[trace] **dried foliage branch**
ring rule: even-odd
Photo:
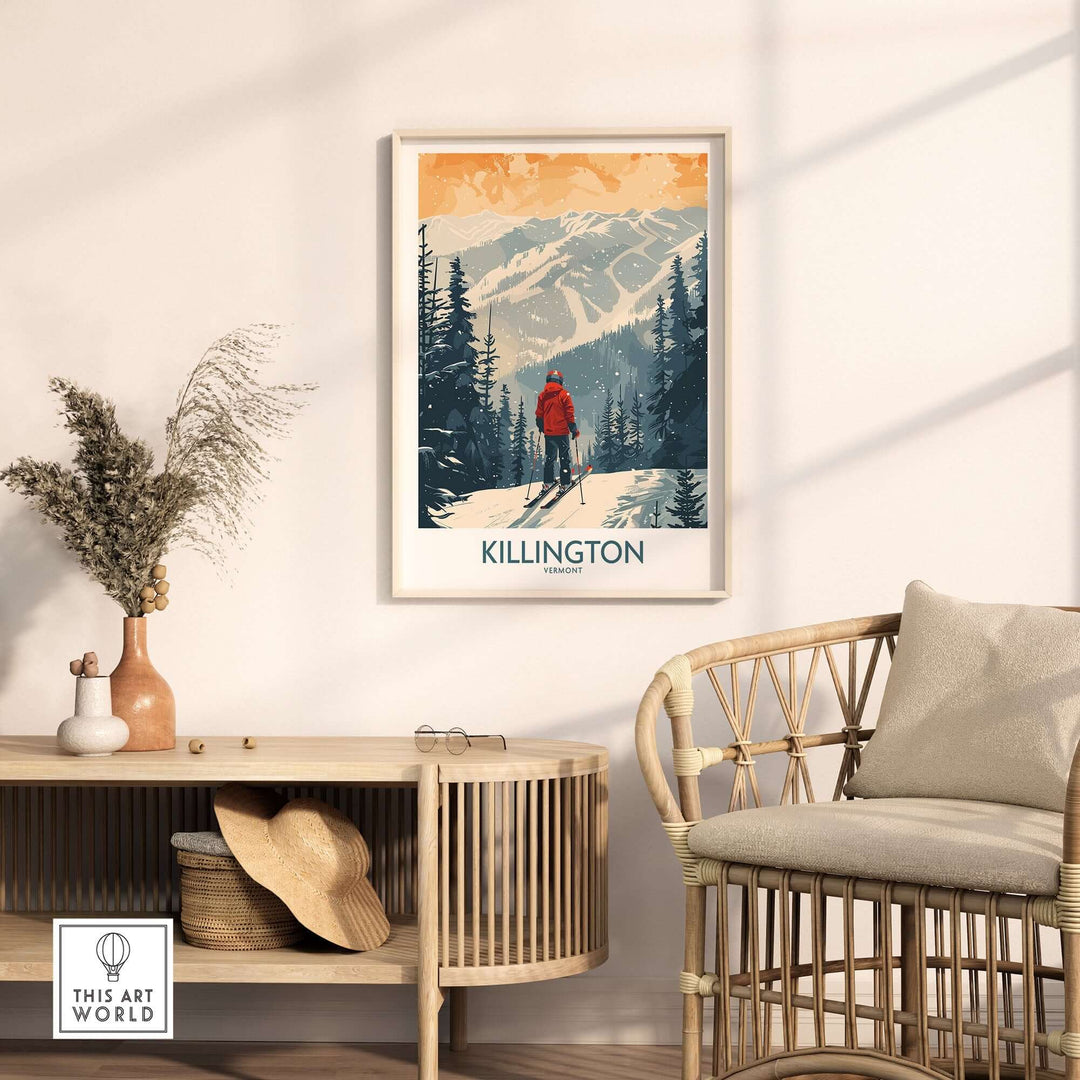
[[[48,387],[61,398],[65,426],[78,440],[72,469],[22,456],[0,474],[0,479],[12,490],[29,499],[45,519],[60,527],[61,537],[82,566],[129,615],[139,614],[139,588],[145,584],[174,532],[199,499],[198,489],[188,478],[154,470],[154,455],[142,441],[125,436],[116,422],[114,405],[95,393],[80,388],[66,379],[52,378]]]
[[[116,421],[113,403],[64,379],[50,379],[49,390],[59,395],[66,428],[78,442],[72,468],[23,456],[0,473],[0,480],[13,491],[29,499],[44,519],[59,527],[61,538],[83,567],[130,616],[141,616],[139,592],[151,579],[151,571],[171,546],[188,543],[221,564],[225,539],[240,542],[247,534],[246,506],[255,498],[270,458],[263,442],[286,436],[303,397],[314,385],[265,386],[257,378],[279,336],[278,327],[259,325],[237,330],[213,344],[193,371],[166,426],[168,448],[164,470],[156,472],[153,452],[140,440],[125,436]]]
[[[175,542],[195,548],[221,566],[226,544],[242,545],[249,533],[248,507],[260,497],[257,488],[266,477],[271,457],[264,445],[268,440],[287,436],[296,413],[305,405],[304,398],[317,388],[315,384],[264,385],[259,377],[280,337],[280,328],[270,324],[258,324],[233,331],[212,344],[197,364],[177,399],[176,412],[166,421],[167,452],[164,470],[196,484],[201,496],[173,538]]]

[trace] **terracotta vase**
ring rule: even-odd
[[[111,675],[112,711],[127,723],[131,736],[122,751],[146,751],[171,749],[175,747],[175,703],[172,690],[150,661],[146,646],[147,618],[127,617],[123,620],[123,655]]]

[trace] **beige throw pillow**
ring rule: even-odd
[[[845,787],[845,794],[866,798],[919,797],[977,800],[1015,804],[1063,812],[1069,768],[1080,733],[1080,614],[1035,606],[973,603],[938,593],[919,580],[906,589],[901,627],[875,733],[863,751],[861,768]]]

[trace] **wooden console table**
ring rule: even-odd
[[[214,829],[213,792],[229,780],[273,786],[287,796],[317,796],[344,811],[358,824],[372,851],[372,880],[392,922],[390,938],[380,949],[354,954],[310,938],[293,947],[257,952],[212,951],[188,946],[176,930],[174,977],[182,982],[416,984],[418,992],[418,1075],[424,1080],[438,1076],[438,1013],[446,996],[451,1009],[451,1047],[465,1046],[465,988],[556,978],[592,969],[607,957],[607,751],[584,743],[511,739],[506,750],[478,743],[458,757],[439,746],[429,753],[418,752],[410,738],[260,738],[255,750],[242,749],[239,736],[207,738],[205,754],[192,755],[183,736],[173,751],[116,754],[106,758],[76,758],[59,751],[52,737],[0,736],[0,980],[50,981],[53,914],[179,914],[178,872],[168,840],[173,831]]]

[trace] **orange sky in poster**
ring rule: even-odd
[[[620,213],[630,209],[680,208],[707,204],[707,154],[646,153],[470,154],[419,154],[419,219],[440,215],[464,216],[487,210],[509,216],[553,217],[569,210],[591,210]]]

